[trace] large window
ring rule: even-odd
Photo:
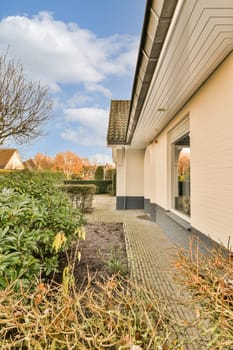
[[[190,138],[188,132],[181,136],[172,143],[172,203],[172,207],[176,210],[183,214],[190,216]]]

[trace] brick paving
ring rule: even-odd
[[[174,266],[176,259],[177,248],[156,223],[147,220],[143,210],[126,210],[128,211],[115,210],[115,198],[107,195],[97,195],[94,200],[94,209],[93,213],[86,216],[88,223],[115,222],[120,222],[124,223],[127,252],[131,276],[134,283],[144,286],[156,296],[167,304],[168,310],[171,318],[181,324],[189,324],[195,321],[195,312],[188,307],[185,303],[190,297],[174,280],[175,267]],[[195,327],[187,327],[186,334],[186,338],[188,342],[193,339],[192,344],[186,345],[183,349],[187,350],[206,349],[206,342],[201,337],[198,331]]]

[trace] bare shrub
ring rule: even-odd
[[[42,135],[44,126],[51,115],[52,104],[47,88],[38,83],[26,80],[25,77],[22,64],[8,58],[8,53],[0,55],[0,144],[3,144],[7,139],[11,137],[18,143],[22,143],[41,135]]]
[[[22,290],[16,293],[11,286],[0,292],[0,349],[121,349],[139,348],[148,349],[170,349],[166,344],[171,335],[168,329],[168,317],[164,308],[161,309],[157,301],[147,292],[116,276],[100,281],[90,280],[84,291],[77,291],[73,288],[68,293],[64,285],[46,285],[42,282],[38,282],[34,292]],[[173,349],[180,349],[173,335]]]
[[[178,279],[186,288],[192,292],[193,299],[192,302],[196,309],[196,313],[203,333],[207,335],[211,335],[211,340],[206,346],[207,349],[233,349],[233,264],[232,253],[222,249],[209,251],[205,254],[201,252],[199,240],[193,239],[191,243],[189,252],[182,250],[179,251],[179,259],[176,266],[181,270],[182,279]]]

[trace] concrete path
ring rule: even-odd
[[[175,266],[177,249],[175,246],[157,224],[146,219],[146,216],[143,210],[131,210],[123,211],[115,210],[115,198],[107,195],[97,195],[94,200],[94,210],[92,214],[86,216],[88,223],[122,222],[124,224],[128,257],[131,277],[136,284],[142,285],[152,292],[162,300],[167,303],[169,312],[174,320],[182,324],[187,324],[195,322],[195,312],[185,305],[184,301],[190,298],[174,280]],[[184,345],[184,350],[189,349],[206,349],[206,342],[202,340],[195,327],[187,327],[186,337],[188,341],[192,338],[194,342],[190,345]]]

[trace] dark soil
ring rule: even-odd
[[[80,288],[86,285],[88,277],[95,277],[95,279],[101,279],[106,276],[119,273],[122,275],[127,275],[128,271],[128,267],[125,243],[125,237],[122,223],[103,223],[99,224],[89,224],[85,225],[86,233],[86,239],[78,242],[81,253],[81,258],[80,262],[77,261],[75,265],[74,274],[77,288]],[[67,264],[67,260],[64,254],[60,260],[60,265],[59,269],[61,272]],[[56,281],[61,283],[62,277],[61,273],[55,276]],[[74,252],[77,245],[74,245],[69,254],[70,255]]]

